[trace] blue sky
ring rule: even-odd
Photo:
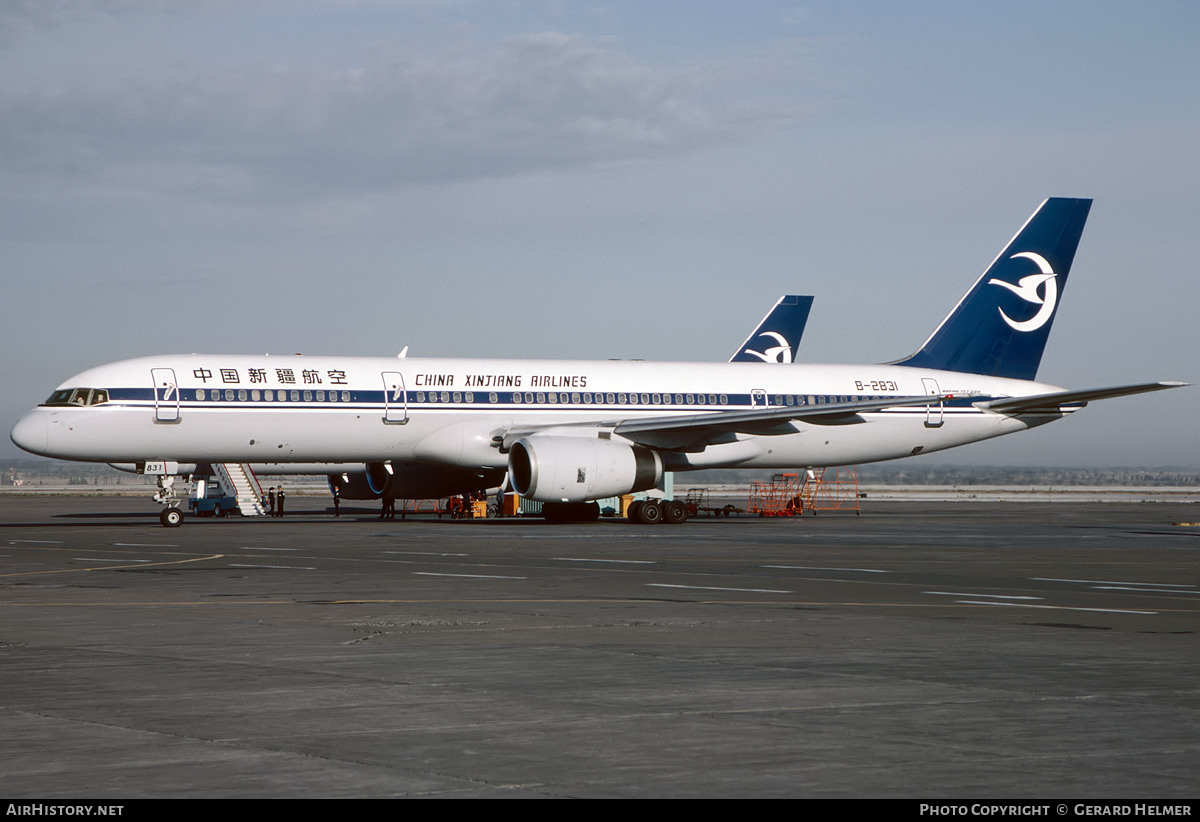
[[[809,362],[880,362],[903,356],[917,347],[1042,199],[1052,195],[1096,198],[1039,378],[1078,389],[1166,378],[1197,382],[1200,94],[1200,7],[1193,2],[749,2],[476,2],[448,0],[197,0],[184,4],[132,0],[20,0],[0,6],[0,267],[3,277],[0,421],[7,427],[62,380],[97,363],[152,353],[229,352],[457,355],[724,360],[781,292],[817,296],[801,356]],[[962,463],[1200,465],[1190,389],[1100,403],[1058,425],[929,458]]]

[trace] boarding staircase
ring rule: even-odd
[[[226,463],[218,463],[213,466],[215,474],[225,494],[236,498],[239,510],[243,516],[258,516],[266,513],[262,503],[263,495],[261,485],[248,464]]]

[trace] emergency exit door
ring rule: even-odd
[[[925,427],[941,427],[944,421],[944,409],[943,402],[940,398],[941,394],[937,381],[931,378],[923,378],[922,382],[925,389],[925,393],[931,395],[940,397],[937,403],[928,405],[925,422]]]
[[[173,368],[152,368],[152,380],[154,387],[155,411],[155,421],[160,422],[178,422],[180,417],[180,405],[178,385]]]
[[[398,372],[382,372],[384,403],[384,414],[383,421],[388,424],[405,424],[407,420],[407,404],[403,376]]]

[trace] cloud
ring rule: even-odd
[[[575,168],[689,153],[744,138],[755,117],[705,93],[687,71],[644,66],[614,48],[588,38],[552,32],[516,36],[493,43],[424,53],[408,51],[348,69],[293,63],[181,70],[150,76],[112,78],[0,91],[0,169],[39,184],[142,187],[203,198],[304,198],[365,192],[457,180],[510,176],[550,169]]]
[[[6,46],[28,37],[80,21],[95,21],[142,13],[163,8],[163,4],[158,0],[6,0],[0,7],[0,46]]]

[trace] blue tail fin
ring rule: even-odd
[[[1047,198],[916,354],[894,364],[1030,380],[1034,380],[1092,201],[1088,199]]]
[[[784,295],[728,361],[732,362],[794,362],[813,301],[813,296]]]

